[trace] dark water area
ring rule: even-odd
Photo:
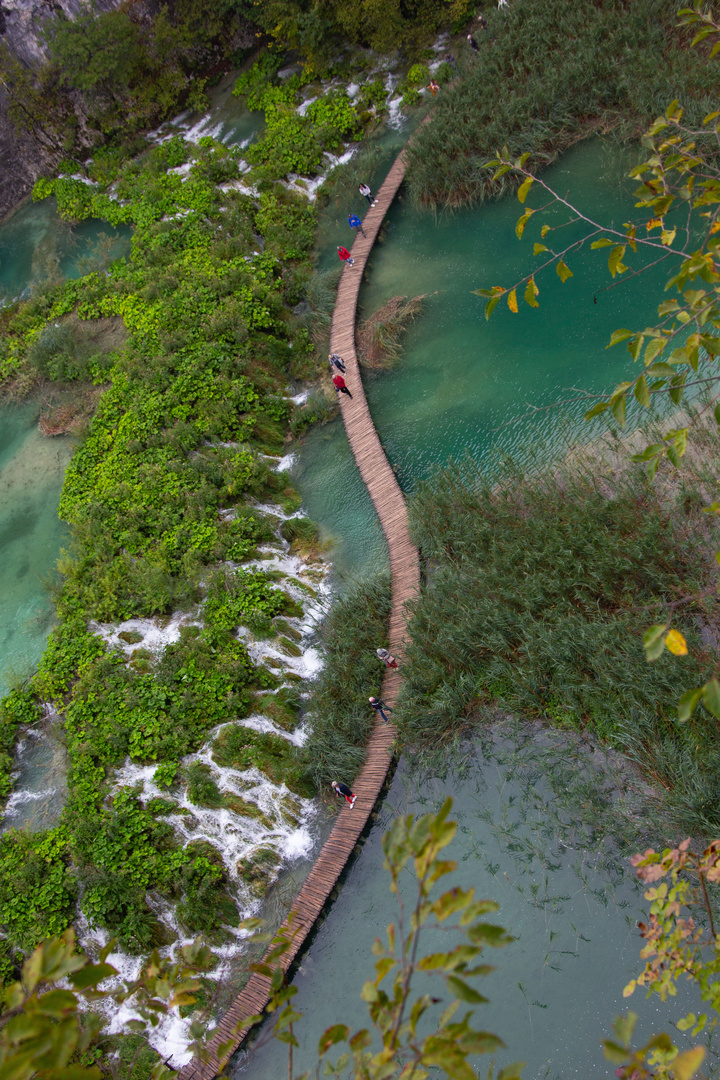
[[[442,887],[473,887],[478,897],[497,901],[501,910],[486,919],[507,928],[516,940],[501,950],[487,949],[482,959],[496,967],[490,976],[470,981],[490,1002],[478,1007],[475,1025],[499,1035],[507,1046],[495,1058],[498,1067],[520,1060],[527,1062],[525,1077],[613,1077],[614,1067],[603,1058],[599,1040],[610,1036],[613,1019],[630,1008],[638,1014],[637,1042],[658,1030],[669,1030],[682,1047],[686,1038],[673,1024],[699,1002],[686,983],[667,1005],[638,992],[624,1000],[623,987],[638,973],[640,940],[635,927],[646,906],[626,856],[648,840],[649,791],[642,790],[620,757],[605,753],[579,737],[543,732],[539,725],[501,724],[461,748],[440,775],[427,775],[402,759],[373,827],[347,873],[341,892],[318,929],[293,982],[299,991],[293,1005],[305,1018],[294,1026],[301,1045],[295,1056],[294,1076],[315,1065],[318,1037],[331,1024],[345,1022],[354,1031],[370,1022],[359,992],[364,980],[374,977],[372,943],[399,914],[383,864],[381,837],[397,814],[436,812],[449,794],[459,830],[445,855],[456,860],[459,868]],[[233,1079],[274,1080],[287,1069],[287,1047],[277,1042],[237,1053],[231,1073]],[[423,940],[422,953],[452,948],[460,939],[459,933],[430,930]],[[416,990],[447,998],[441,980],[419,976]],[[404,873],[403,898],[410,908],[414,902],[414,874]],[[474,1060],[478,1075],[485,1074],[489,1061]]]

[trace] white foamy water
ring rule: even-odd
[[[217,764],[212,757],[213,743],[223,728],[234,725],[277,736],[300,748],[311,733],[306,721],[290,733],[279,727],[271,718],[258,711],[243,719],[226,722],[213,729],[198,752],[181,759],[181,770],[200,762],[225,798],[236,798],[257,808],[257,817],[226,807],[212,808],[193,805],[188,796],[187,783],[181,780],[168,791],[154,783],[156,764],[142,765],[127,759],[114,776],[115,790],[134,788],[143,804],[155,798],[172,799],[176,806],[163,818],[171,827],[181,848],[200,842],[212,844],[222,858],[231,891],[242,919],[258,913],[262,901],[241,876],[241,859],[252,859],[260,848],[271,849],[278,857],[278,867],[267,871],[267,883],[274,881],[282,867],[311,856],[314,842],[312,824],[317,812],[317,803],[292,794],[284,784],[274,784],[256,768],[242,770]],[[298,635],[299,656],[286,655],[278,641],[257,641],[247,628],[239,628],[238,636],[255,662],[273,661],[270,666],[281,681],[290,684],[283,676],[291,673],[304,679],[314,677],[323,665],[320,654],[312,642],[315,629],[326,608],[329,591],[327,580],[329,568],[324,562],[308,563],[290,552],[290,544],[279,534],[282,521],[302,516],[300,511],[288,515],[275,503],[255,503],[254,508],[276,519],[276,543],[259,547],[263,557],[243,563],[238,569],[273,571],[283,575],[276,583],[303,607],[302,615],[283,619]],[[140,646],[158,653],[169,643],[179,640],[182,625],[202,625],[202,605],[192,614],[175,613],[169,620],[131,619],[118,625],[95,624],[91,626],[110,646],[120,648],[128,657]],[[190,1019],[183,1020],[175,1013],[165,1017],[149,1034],[149,1043],[176,1068],[189,1061]],[[174,942],[159,951],[168,962],[176,960],[183,945],[190,944],[193,938],[179,924],[174,906],[161,897],[149,895],[147,902]],[[212,949],[219,962],[206,977],[219,982],[228,975],[230,963],[245,949],[246,932],[228,927],[226,943]],[[120,973],[113,981],[115,987],[138,977],[144,960],[117,951],[107,959]],[[110,1032],[121,1032],[138,1015],[131,1003],[104,1005]],[[77,926],[80,943],[94,955],[111,937],[106,931],[91,927],[82,916]],[[130,644],[118,637],[124,631],[142,635],[142,641]]]

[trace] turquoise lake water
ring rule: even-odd
[[[532,411],[578,395],[572,389],[597,394],[613,388],[634,367],[623,345],[605,350],[613,329],[653,321],[662,283],[671,274],[666,264],[614,287],[603,251],[584,250],[567,258],[574,276],[563,285],[552,268],[538,277],[540,308],[531,309],[520,300],[517,316],[501,301],[488,323],[484,315],[484,299],[472,294],[474,289],[513,284],[542,261],[531,254],[541,226],[531,221],[521,242],[515,236],[515,224],[522,211],[516,198],[439,216],[413,207],[401,196],[390,208],[382,242],[373,249],[360,295],[360,318],[372,313],[394,296],[426,295],[422,314],[411,324],[400,360],[390,372],[362,372],[367,396],[382,443],[405,492],[438,465],[469,452],[486,463],[499,451],[523,456],[530,444],[557,450],[563,436],[591,434],[581,419],[592,400],[536,413]],[[385,561],[384,544],[339,421],[310,432],[300,448],[294,474],[307,510],[337,542],[335,560],[341,571],[360,575]],[[569,191],[586,214],[618,227],[632,215],[632,183],[624,179],[633,159],[628,152],[596,140],[577,147],[543,177],[563,194]],[[342,216],[335,210],[329,222],[346,243]],[[572,225],[559,232],[563,247],[580,232]],[[557,211],[548,222],[563,223],[569,214]],[[362,213],[361,201],[351,209]]]
[[[44,580],[52,571],[62,545],[68,539],[68,530],[56,515],[65,469],[71,454],[70,441],[63,437],[47,438],[41,435],[35,425],[39,409],[31,404],[20,407],[3,406],[0,410],[0,597],[0,694],[6,690],[8,677],[23,677],[33,673],[42,654],[53,617],[53,607]]]

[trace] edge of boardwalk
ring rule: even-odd
[[[387,211],[405,175],[405,158],[401,151],[378,192],[376,205],[369,209],[363,223],[366,236],[358,235],[352,249],[354,267],[345,264],[338,290],[331,329],[331,349],[346,359],[346,382],[353,396],[339,395],[343,420],[355,460],[379,517],[387,541],[391,570],[391,610],[389,630],[390,650],[396,655],[402,657],[406,626],[405,604],[419,589],[420,574],[418,553],[410,538],[405,500],[376,433],[365,396],[355,349],[355,327],[358,293],[366,262]],[[291,935],[291,944],[281,961],[285,970],[292,964],[324,907],[371,814],[391,762],[395,728],[376,719],[368,744],[364,766],[352,785],[358,796],[353,811],[344,803],[331,832],[299,892],[280,932]],[[223,1017],[207,1047],[207,1059],[203,1062],[193,1061],[180,1070],[179,1080],[212,1080],[246,1036],[251,1027],[237,1027],[244,1017],[262,1013],[269,998],[269,980],[255,972]],[[399,673],[388,670],[383,683],[383,698],[393,705],[400,686]]]

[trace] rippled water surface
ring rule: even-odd
[[[584,399],[547,410],[548,405],[613,388],[634,366],[623,346],[605,350],[613,329],[624,326],[644,326],[655,317],[657,298],[670,271],[667,263],[617,285],[607,272],[607,252],[584,250],[566,257],[574,276],[563,285],[552,268],[537,276],[540,308],[532,309],[521,301],[516,316],[501,301],[488,323],[483,301],[472,290],[513,284],[543,261],[531,253],[541,227],[531,221],[521,242],[514,233],[521,206],[514,197],[445,215],[414,209],[402,193],[389,212],[382,241],[373,249],[360,295],[361,317],[374,312],[394,296],[426,295],[423,312],[410,327],[402,357],[391,371],[362,373],[372,415],[390,461],[407,492],[434,467],[468,452],[489,463],[497,450],[523,456],[530,443],[561,449],[570,431],[585,435],[582,415],[592,402]],[[300,451],[294,475],[310,512],[339,543],[336,555],[341,566],[356,573],[371,569],[385,558],[371,511],[365,517],[342,424],[338,421],[308,435]],[[568,193],[591,218],[620,227],[633,214],[632,183],[624,179],[634,158],[596,139],[575,149],[543,176],[562,194]],[[563,248],[580,235],[579,226],[568,226],[556,234]],[[343,244],[347,242],[341,214],[334,209],[331,219]],[[549,220],[554,224],[566,223],[570,213],[557,210]],[[529,204],[543,201],[531,193]],[[324,221],[328,245],[332,232]],[[643,263],[631,260],[631,270]]]
[[[42,654],[53,616],[53,609],[45,581],[52,572],[62,544],[68,539],[68,530],[56,515],[65,469],[71,453],[70,441],[63,437],[47,438],[40,434],[35,424],[37,409],[33,406],[14,407],[4,406],[0,410],[0,598],[0,693],[5,691],[8,677],[32,674]]]

